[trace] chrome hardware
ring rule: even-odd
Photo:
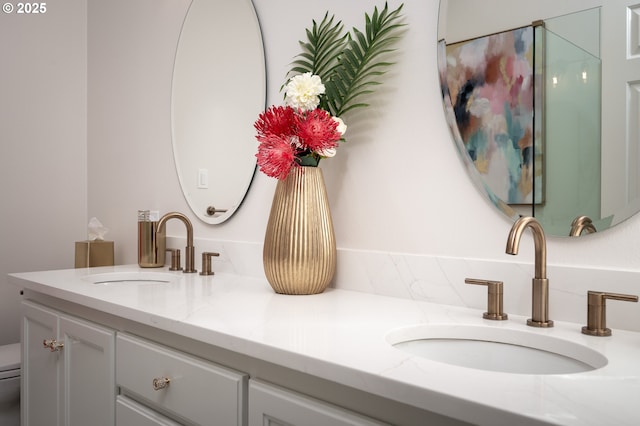
[[[48,349],[52,352],[56,352],[62,350],[64,346],[64,342],[59,342],[55,339],[46,339],[44,340],[43,341],[43,346]]]
[[[170,384],[170,379],[166,377],[162,377],[158,378],[154,378],[152,382],[153,389],[156,391],[161,390],[167,388]]]
[[[157,224],[157,234],[165,234],[165,225],[168,220],[173,219],[180,219],[184,224],[187,231],[187,245],[185,249],[185,264],[184,273],[193,273],[197,272],[194,266],[195,249],[193,243],[193,227],[189,219],[184,214],[177,212],[170,212],[161,217]]]
[[[638,302],[638,296],[603,292],[588,291],[588,303],[587,326],[582,327],[582,333],[585,334],[595,336],[609,336],[612,334],[610,329],[606,327],[606,299],[625,301],[634,302]]]
[[[214,273],[211,269],[211,257],[216,256],[214,257],[220,256],[220,254],[215,252],[203,252],[202,255],[202,272],[200,272],[200,275],[206,276],[210,275],[214,275]]]
[[[171,271],[179,271],[183,269],[181,266],[181,259],[180,250],[178,249],[167,248],[166,250],[167,252],[171,252],[171,265],[169,269]]]
[[[553,321],[548,318],[549,296],[549,281],[546,276],[546,240],[543,228],[535,218],[531,217],[521,217],[513,225],[508,236],[506,248],[506,254],[517,255],[522,234],[527,227],[531,228],[534,237],[535,253],[535,274],[532,280],[532,318],[527,320],[527,325],[535,327],[542,327],[544,328],[553,327]]]
[[[212,206],[208,206],[206,210],[207,215],[212,216],[216,214],[221,213],[227,212],[227,209],[216,209],[216,208]]]
[[[593,226],[592,220],[587,216],[578,216],[572,221],[571,228],[569,235],[573,237],[581,235],[584,230],[588,233],[593,233],[597,232],[594,224]]]
[[[468,284],[483,285],[488,287],[487,312],[483,313],[483,318],[491,320],[504,320],[508,319],[508,315],[503,312],[503,282],[499,281],[495,281],[467,278],[464,282]]]

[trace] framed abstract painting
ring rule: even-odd
[[[544,203],[544,192],[542,162],[542,133],[534,125],[535,106],[534,97],[534,28],[529,26],[446,45],[446,71],[443,75],[454,115],[459,135],[458,139],[485,183],[497,197],[507,204],[512,205]]]

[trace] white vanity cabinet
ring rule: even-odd
[[[58,426],[177,426],[378,426],[382,425],[415,426],[427,424],[459,426],[462,422],[344,385],[288,366],[286,354],[281,361],[248,355],[219,345],[215,334],[206,339],[185,335],[169,321],[139,321],[142,316],[135,318],[121,316],[122,312],[135,316],[126,309],[107,312],[113,305],[93,307],[26,289],[23,304],[23,335],[22,404],[23,426],[53,425]],[[44,340],[54,351],[43,347]]]
[[[118,405],[118,417],[131,416],[142,406],[165,413],[181,423],[212,426],[246,426],[247,388],[248,376],[210,362],[141,338],[125,333],[118,333],[116,348],[116,380],[121,396],[126,396],[128,400],[120,399]],[[162,418],[145,412],[141,414],[150,418],[151,423],[139,423],[152,425],[174,423],[161,423]],[[124,426],[130,426],[128,422],[118,422]],[[139,405],[131,405],[132,400],[138,401]]]
[[[292,425],[301,426],[376,426],[387,425],[337,406],[301,394],[281,387],[258,380],[252,379],[249,385],[249,426],[288,426]]]
[[[114,364],[115,332],[105,327],[70,316],[26,300],[23,304],[22,401],[22,426],[58,425],[72,425],[113,426],[115,422],[115,381]]]

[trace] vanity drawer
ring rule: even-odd
[[[140,426],[179,426],[181,425],[143,406],[128,398],[118,394],[116,401],[116,426],[129,426],[133,425]]]
[[[249,415],[249,426],[282,426],[293,425],[316,426],[391,426],[343,408],[260,380],[252,379],[249,385],[249,396],[250,400]]]
[[[127,334],[118,334],[116,345],[116,383],[121,389],[122,393],[139,400],[144,404],[200,425],[245,425],[246,411],[247,375],[237,372],[175,350]],[[164,388],[159,383],[154,387],[154,378],[161,381],[166,378],[170,380]]]

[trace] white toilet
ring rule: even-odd
[[[21,348],[20,343],[17,343],[0,346],[0,425],[5,426],[20,426],[20,378],[21,370],[20,362]]]

